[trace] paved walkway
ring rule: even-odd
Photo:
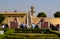
[[[1,33],[3,36],[4,32],[5,31],[0,31],[0,35]]]

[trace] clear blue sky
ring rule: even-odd
[[[33,5],[34,5],[36,10],[36,14],[38,14],[40,12],[45,12],[46,13],[48,17],[53,17],[53,15],[56,11],[60,11],[60,0],[0,0],[0,12],[7,11],[12,11],[16,10],[20,12],[23,12],[21,11],[26,12],[27,12],[32,4]]]

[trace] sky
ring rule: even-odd
[[[51,18],[55,17],[53,15],[56,11],[60,11],[60,0],[0,0],[0,12],[8,11],[9,12],[14,12],[12,11],[16,10],[20,12],[28,12],[29,11],[31,6],[34,5],[35,9],[36,13],[35,11],[36,16],[39,12],[45,12],[47,15],[47,17]]]

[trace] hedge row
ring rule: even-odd
[[[37,34],[33,33],[35,34],[31,33],[23,33],[17,34],[19,33],[13,33],[15,34],[5,35],[0,35],[0,39],[60,39],[59,37],[56,36],[58,35],[50,34]]]
[[[41,32],[45,33],[48,33],[49,31],[49,29],[38,29],[40,28],[31,29],[22,28],[18,29],[15,29],[15,33],[43,33]]]
[[[19,36],[30,37],[59,37],[57,35],[53,34],[46,34],[34,33],[15,33],[11,34],[8,34],[14,36]]]
[[[17,36],[13,37],[15,36],[11,36],[4,39],[60,39],[60,38],[56,37],[29,37],[31,38],[25,37],[19,37]]]
[[[21,34],[17,34],[5,35],[5,39],[58,39],[60,38],[56,36],[58,35],[50,34],[35,34],[23,33],[19,33]]]
[[[5,34],[9,34],[16,33],[35,33],[46,34],[55,34],[59,36],[57,37],[60,37],[60,33],[57,33],[48,29],[38,29],[40,28],[31,29],[21,28],[19,29],[5,29]]]
[[[21,29],[10,29],[5,32],[5,34],[4,39],[59,39],[59,38],[56,34],[56,33],[51,31],[48,29],[37,29],[39,28],[34,29],[30,29],[22,28],[24,29],[19,28]],[[43,31],[44,34],[43,35],[42,32]],[[50,32],[52,34],[49,34]],[[47,34],[44,33],[49,33]],[[22,32],[24,33],[21,33]],[[29,32],[29,33],[28,34],[28,32]]]

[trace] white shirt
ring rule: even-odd
[[[3,28],[5,28],[3,24],[2,27]]]

